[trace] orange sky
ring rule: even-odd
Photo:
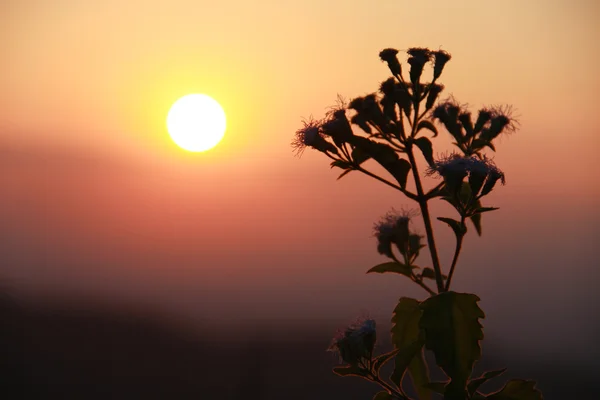
[[[337,183],[325,157],[308,152],[299,160],[293,156],[290,141],[303,116],[321,117],[339,93],[349,98],[376,90],[389,71],[376,57],[381,48],[441,47],[454,55],[442,77],[448,93],[473,106],[511,103],[520,114],[521,131],[501,140],[495,161],[506,172],[508,185],[496,190],[489,200],[502,209],[485,217],[483,238],[469,237],[455,280],[456,289],[479,292],[490,317],[485,326],[493,331],[512,320],[527,321],[542,305],[573,324],[571,332],[589,331],[576,312],[591,294],[593,236],[599,237],[600,168],[595,165],[598,146],[600,31],[594,17],[600,14],[600,6],[595,1],[376,1],[165,1],[4,1],[0,7],[0,153],[1,272],[20,289],[32,291],[58,283],[85,291],[122,292],[141,299],[153,290],[166,302],[209,318],[229,319],[240,312],[251,318],[350,318],[364,308],[386,320],[399,294],[423,295],[396,277],[364,276],[364,271],[380,261],[371,234],[372,223],[390,208],[408,204],[394,192],[355,172]],[[193,155],[177,148],[166,135],[165,120],[169,106],[180,96],[196,92],[208,93],[222,104],[229,118],[225,140],[211,152]],[[526,334],[547,333],[557,319],[539,317],[525,329]],[[446,265],[453,245],[449,234],[440,223],[437,235]],[[446,136],[435,149],[438,154],[451,148]],[[530,306],[521,304],[535,291],[538,301]],[[510,300],[499,287],[510,286]]]

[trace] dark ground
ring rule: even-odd
[[[67,308],[23,306],[6,297],[0,300],[0,399],[242,399],[246,400],[261,399],[371,399],[377,388],[374,384],[353,377],[343,378],[334,375],[330,369],[336,365],[336,356],[324,351],[330,343],[332,333],[328,330],[308,332],[286,330],[279,332],[271,329],[231,332],[237,340],[226,339],[208,327],[200,335],[178,329],[157,318],[136,313],[89,307]],[[535,378],[546,399],[593,399],[593,373],[581,365],[576,369],[539,359],[525,362],[502,358],[502,352],[484,347],[484,358],[478,365],[478,370],[510,367],[506,377]],[[391,348],[384,343],[379,346],[385,350]]]

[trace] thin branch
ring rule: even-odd
[[[412,146],[407,146],[407,154],[411,164],[417,190],[417,200],[420,206],[421,212],[425,226],[428,244],[429,249],[435,274],[436,282],[438,293],[444,292],[444,286],[441,268],[436,247],[431,219],[428,207],[428,200],[424,193],[417,167],[416,159],[415,159]],[[411,136],[414,137],[416,132],[416,127],[418,122],[419,108],[420,103],[416,102],[414,109],[414,121],[412,129]]]
[[[365,173],[365,174],[374,178],[400,191],[404,194],[409,198],[413,200],[417,201],[417,195],[405,189],[404,189],[400,186],[386,180],[386,179],[382,178],[375,174],[359,166],[355,166],[355,170]]]
[[[446,282],[445,291],[449,290],[454,271],[457,264],[458,258],[461,251],[464,235],[461,235],[457,237],[457,238],[455,250],[451,267],[449,272],[447,281]],[[463,216],[461,219],[461,225],[464,225],[465,218]]]

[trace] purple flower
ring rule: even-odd
[[[497,168],[492,160],[485,157],[481,158],[474,156],[465,157],[455,153],[449,156],[434,162],[434,166],[429,168],[427,175],[437,174],[443,177],[451,191],[459,190],[462,182],[465,177],[469,176],[469,182],[476,196],[483,184],[482,196],[490,192],[497,181],[501,180],[502,184],[505,184],[505,178],[504,173]]]
[[[327,350],[331,351],[338,352],[341,359],[348,364],[355,365],[362,359],[371,359],[373,350],[376,340],[376,322],[372,319],[360,320],[346,328],[344,331],[338,333]]]

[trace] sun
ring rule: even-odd
[[[189,94],[177,100],[171,107],[167,116],[167,129],[172,139],[177,145],[186,150],[193,152],[200,152],[208,150],[214,147],[221,141],[224,136],[226,128],[226,117],[223,109],[218,102],[209,96],[204,94]]]

